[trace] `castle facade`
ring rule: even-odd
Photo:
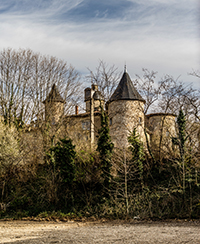
[[[157,113],[146,115],[144,113],[144,107],[145,101],[138,92],[134,86],[127,71],[125,70],[121,79],[116,89],[106,104],[105,103],[100,91],[98,90],[98,86],[93,84],[91,87],[84,90],[85,94],[85,113],[78,113],[78,107],[76,106],[75,115],[64,116],[64,108],[65,102],[54,84],[50,93],[44,102],[45,108],[45,120],[49,122],[53,126],[57,124],[61,119],[63,122],[60,131],[61,135],[70,137],[73,141],[73,143],[82,148],[96,147],[98,132],[101,126],[101,106],[105,109],[109,119],[110,135],[113,143],[116,148],[123,148],[128,146],[128,137],[135,127],[142,141],[146,146],[147,139],[152,148],[161,147],[170,149],[171,145],[169,138],[175,135],[175,115],[163,113]]]

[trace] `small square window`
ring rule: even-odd
[[[90,122],[89,121],[85,121],[83,122],[82,123],[82,129],[85,130],[90,130]]]

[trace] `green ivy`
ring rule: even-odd
[[[104,181],[104,186],[109,189],[111,177],[111,166],[112,168],[111,159],[114,146],[114,145],[111,140],[109,133],[108,117],[101,105],[101,127],[98,132],[99,134],[97,146],[97,151],[99,152],[100,158],[100,162],[102,173],[102,177]]]
[[[72,183],[75,177],[75,167],[74,160],[76,156],[75,147],[72,143],[72,141],[73,140],[64,138],[59,140],[54,147],[51,148],[49,153],[46,154],[49,156],[51,164],[53,164],[56,170],[59,172],[61,177],[65,183]]]
[[[143,147],[143,143],[140,141],[139,136],[135,127],[132,132],[130,134],[128,138],[128,141],[130,144],[129,148],[132,154],[132,161],[135,163],[139,170],[140,177],[142,180],[143,172],[143,168],[144,156],[145,156]]]

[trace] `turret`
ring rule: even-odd
[[[45,100],[43,102],[45,106],[45,121],[51,123],[49,124],[53,125],[57,124],[63,115],[64,113],[64,105],[65,101],[64,100],[61,96],[55,84],[54,84],[49,94]]]
[[[100,103],[104,108],[104,100],[102,96],[100,91],[98,90],[98,86],[94,84],[92,84],[91,88],[87,88],[83,91],[85,91],[85,98],[86,108],[86,112],[90,112],[91,103],[91,99],[93,96],[94,102],[94,112],[96,111],[100,111]]]
[[[144,105],[145,101],[138,92],[134,86],[125,68],[124,73],[116,89],[107,104],[108,109],[108,113],[110,121],[110,133],[112,140],[116,147],[122,148],[128,146],[128,142],[127,138],[134,128],[136,128],[140,136],[140,138],[143,142],[145,141],[144,128]]]
[[[164,153],[171,153],[173,145],[172,144],[172,138],[177,136],[176,135],[176,130],[175,125],[176,121],[176,115],[168,113],[153,113],[155,114],[150,114],[146,115],[146,127],[148,130],[150,137],[150,141],[151,149],[154,153],[155,156],[164,155]]]

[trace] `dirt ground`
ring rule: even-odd
[[[71,221],[67,222],[49,222],[41,221],[43,222],[25,221],[0,221],[0,243],[15,243],[38,244],[56,243],[85,244],[85,243],[96,244],[104,243],[115,244],[123,243],[128,244],[159,244],[161,243],[166,244],[170,243],[175,244],[183,243],[192,244],[200,244],[200,221],[167,221],[163,222],[143,221],[128,221],[130,222],[118,221],[105,222],[99,221],[82,223],[84,222],[75,222]]]

